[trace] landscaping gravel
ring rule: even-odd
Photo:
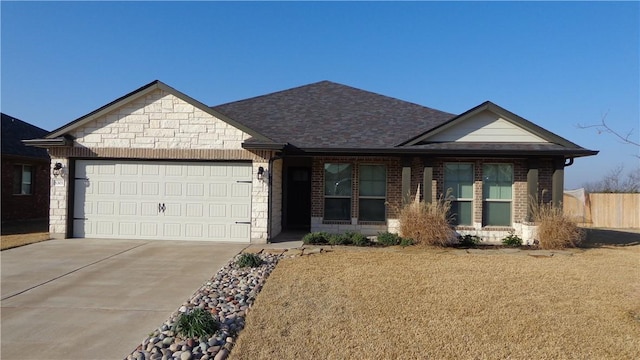
[[[240,255],[238,255],[222,268],[207,282],[165,322],[148,336],[126,359],[133,360],[217,360],[226,359],[234,344],[236,336],[245,327],[245,317],[269,275],[283,255],[265,253],[257,255],[264,261],[261,266],[253,268],[249,267],[239,268],[235,263]],[[181,314],[188,312],[194,308],[202,308],[211,312],[220,321],[220,329],[212,336],[206,339],[181,338],[175,331],[175,325]]]

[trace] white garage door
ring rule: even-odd
[[[250,163],[187,162],[132,161],[78,160],[76,164],[75,177],[73,235],[79,237],[131,239],[190,240],[250,242],[251,202],[251,186],[252,172]]]

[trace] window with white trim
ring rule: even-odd
[[[512,164],[483,164],[483,226],[511,226],[512,213],[513,181],[514,176]]]
[[[351,220],[352,175],[352,165],[339,163],[326,163],[324,166],[324,220]]]
[[[13,194],[24,195],[32,195],[32,165],[14,165],[14,175],[13,190]]]
[[[359,212],[358,221],[386,221],[386,186],[387,174],[385,165],[359,165]]]
[[[448,196],[451,201],[451,206],[450,213],[453,219],[453,223],[457,225],[472,225],[473,218],[472,214],[473,204],[473,190],[474,168],[473,164],[467,163],[445,163],[444,168],[444,186]]]

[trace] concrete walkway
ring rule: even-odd
[[[148,333],[160,325],[206,281],[234,256],[245,248],[246,244],[216,244],[201,242],[68,239],[46,241],[1,252],[1,359],[124,359]]]

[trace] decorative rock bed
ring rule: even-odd
[[[239,268],[235,263],[240,255],[235,257],[207,282],[165,322],[148,336],[126,359],[135,360],[221,360],[227,357],[234,343],[238,333],[244,328],[246,315],[269,275],[281,258],[285,256],[281,252],[269,253],[264,252],[259,255],[263,262],[259,267],[252,267]],[[192,308],[202,308],[211,312],[220,321],[220,329],[212,336],[206,339],[186,339],[179,337],[175,330],[175,324],[181,315]]]

